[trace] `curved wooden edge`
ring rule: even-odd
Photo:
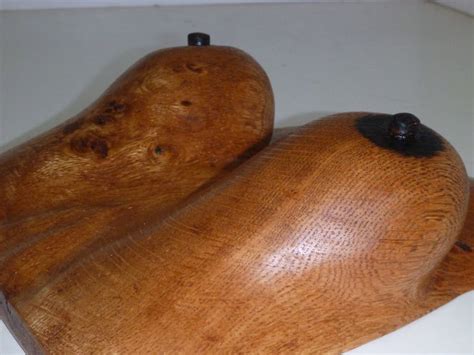
[[[426,288],[427,292],[424,296],[424,302],[418,305],[419,317],[436,309],[457,297],[463,294],[474,290],[474,255],[473,251],[474,247],[474,178],[470,178],[470,192],[469,203],[464,226],[457,240],[450,251],[435,271],[430,283]],[[298,127],[286,127],[275,129],[272,140],[272,144],[290,134],[298,129]],[[348,351],[375,339],[372,335],[368,335],[365,339],[361,338],[357,339],[354,343],[344,349],[344,351]]]
[[[21,317],[17,313],[14,308],[9,305],[5,298],[3,294],[0,289],[0,319],[3,320],[5,325],[14,338],[21,347],[25,352],[27,354],[37,355],[44,354],[45,352],[41,345],[32,335],[31,331],[24,322],[21,321]]]
[[[273,132],[272,139],[270,144],[272,144],[276,142],[290,134],[299,128],[300,127],[294,126],[289,126],[291,127],[286,127],[276,128]]]
[[[444,294],[448,294],[452,297],[456,297],[464,293],[474,290],[474,256],[473,252],[474,246],[474,178],[470,178],[470,195],[468,208],[465,220],[465,224],[459,236],[458,240],[444,260],[439,266],[435,273],[433,285],[430,286],[431,293],[430,298],[434,300]],[[271,143],[272,144],[292,133],[296,131],[299,127],[295,126],[291,127],[275,128]]]

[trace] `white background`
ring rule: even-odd
[[[43,9],[66,8],[103,7],[119,6],[123,7],[150,6],[156,5],[163,6],[177,5],[204,4],[224,4],[247,3],[297,3],[315,3],[319,2],[324,3],[349,2],[355,3],[359,2],[400,2],[408,0],[0,0],[0,9]],[[453,5],[453,3],[460,3],[462,5],[472,0],[435,0]]]
[[[140,57],[154,49],[185,44],[187,32],[199,31],[211,33],[212,43],[236,46],[245,50],[257,59],[270,76],[275,92],[277,125],[297,125],[328,113],[364,110],[393,113],[407,111],[415,114],[425,123],[446,137],[456,148],[465,162],[470,175],[474,177],[474,21],[472,17],[432,4],[414,0],[356,4],[231,5],[192,7],[158,7],[127,9],[100,9],[0,12],[0,150],[4,150],[60,122],[79,111],[94,100],[115,78]],[[399,348],[383,339],[382,346],[377,352],[417,351],[472,352],[472,296],[457,301],[462,305],[450,307],[440,317],[442,323],[458,329],[453,334],[430,321],[419,330],[408,331],[414,336],[396,342]],[[456,316],[460,306],[467,318]],[[438,342],[429,340],[433,333]],[[2,339],[0,334],[0,351],[2,355]]]
[[[352,3],[397,2],[403,2],[408,0],[0,0],[0,10],[35,9],[73,8],[110,7],[129,7],[158,5],[162,6],[177,5],[204,4],[221,4],[244,3],[289,3],[293,2],[306,3],[334,3],[339,2]],[[469,14],[474,15],[474,0],[425,0],[438,3]]]

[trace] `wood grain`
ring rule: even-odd
[[[269,139],[273,125],[273,96],[267,76],[258,64],[245,53],[235,48],[216,46],[196,47],[192,46],[160,50],[145,57],[126,72],[108,89],[98,101],[63,125],[2,155],[0,159],[0,196],[3,202],[0,208],[1,221],[11,222],[58,209],[86,206],[117,205],[148,198],[158,191],[169,190],[169,194],[181,193],[182,186],[176,183],[179,177],[193,178],[185,171],[191,166],[199,166],[202,175],[210,176],[227,165],[234,163],[235,157],[245,155],[250,150],[263,146],[262,137]],[[173,171],[161,172],[173,164]],[[172,172],[176,178],[170,178]]]
[[[374,121],[380,116],[364,113],[348,113],[329,117],[302,127],[258,154],[228,176],[197,194],[184,206],[161,221],[152,221],[122,233],[120,237],[83,256],[80,261],[52,274],[41,287],[28,292],[14,293],[15,285],[28,277],[28,270],[19,269],[7,288],[2,285],[11,321],[33,351],[43,350],[55,354],[73,353],[240,352],[296,352],[339,353],[387,333],[452,299],[460,291],[447,292],[440,282],[446,274],[438,273],[462,228],[467,209],[469,184],[463,164],[450,144],[439,137],[442,149],[429,156],[407,156],[396,150],[383,148],[361,134],[356,125],[362,117]]]
[[[429,308],[430,311],[434,309],[439,305],[444,304],[448,299],[452,299],[467,292],[474,290],[474,257],[473,253],[474,243],[474,178],[470,178],[470,187],[468,209],[463,228],[452,248],[434,273],[433,280],[429,287],[432,289],[428,294],[429,300],[426,304],[436,304],[436,306]],[[299,127],[284,127],[275,130],[272,137],[272,143],[276,142],[299,129]]]
[[[442,263],[437,269],[434,275],[434,281],[432,284],[432,290],[429,294],[429,302],[437,305],[445,303],[445,299],[450,299],[458,296],[466,292],[474,290],[474,255],[473,251],[474,245],[474,179],[470,178],[470,196],[467,215],[464,226],[456,242],[447,256]]]
[[[235,48],[219,46],[190,46],[160,50],[145,57],[129,69],[91,106],[62,125],[0,156],[0,290],[0,308],[7,323],[26,349],[33,352],[40,351],[42,345],[23,335],[31,324],[18,322],[6,302],[11,299],[27,298],[47,286],[49,282],[99,249],[130,231],[151,223],[157,223],[164,214],[176,208],[194,193],[239,164],[267,144],[272,134],[274,105],[270,83],[264,71],[249,55]]]

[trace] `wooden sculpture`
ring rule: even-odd
[[[151,198],[167,189],[167,195],[184,195],[188,185],[195,185],[194,178],[200,184],[225,166],[235,164],[235,158],[247,155],[264,146],[270,138],[273,125],[273,96],[267,76],[259,65],[245,53],[236,48],[193,44],[202,40],[200,36],[193,36],[188,47],[164,49],[150,54],[137,63],[125,73],[91,106],[61,126],[1,156],[0,167],[1,220],[16,220],[66,208],[119,205]],[[199,165],[199,173],[189,174],[187,168]]]
[[[23,334],[16,327],[29,327],[13,317],[8,302],[37,292],[72,265],[78,264],[93,251],[139,226],[158,221],[166,212],[175,208],[193,193],[234,167],[267,144],[272,134],[274,105],[272,90],[265,72],[249,55],[235,48],[209,45],[208,35],[196,33],[188,37],[189,46],[160,50],[145,57],[127,71],[91,106],[61,126],[0,156],[0,297],[0,313],[27,350],[33,351],[31,346],[22,342]]]
[[[9,269],[15,276],[2,284],[10,325],[30,352],[66,353],[247,352],[295,352],[340,353],[386,333],[449,301],[463,290],[451,288],[463,284],[464,289],[473,289],[472,269],[463,269],[462,265],[473,266],[467,238],[460,251],[458,238],[467,210],[469,183],[461,160],[449,143],[409,114],[390,115],[363,113],[346,113],[315,121],[282,138],[219,181],[199,192],[183,206],[158,221],[149,216],[144,224],[126,228],[119,236],[47,275],[34,287],[24,287],[31,270],[19,267]],[[17,257],[13,255],[6,262],[13,266]]]

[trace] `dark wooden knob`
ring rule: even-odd
[[[415,140],[420,125],[420,121],[417,117],[412,114],[408,113],[400,113],[393,115],[392,120],[389,125],[389,134],[391,138],[399,142],[411,142]]]
[[[210,44],[210,37],[208,34],[196,32],[188,34],[188,45],[191,46],[209,46]]]

